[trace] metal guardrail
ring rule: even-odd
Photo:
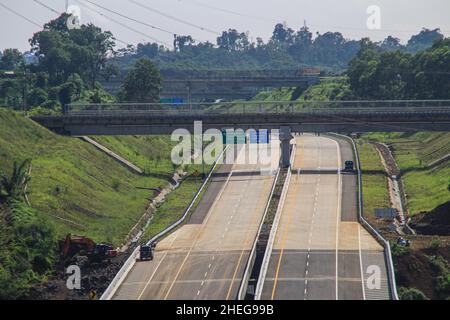
[[[138,256],[139,250],[139,245],[131,254],[102,295],[100,300],[111,300],[118,288],[125,279],[135,264]],[[217,158],[207,177],[200,188],[195,195],[191,202],[189,206],[185,211],[182,217],[176,222],[152,238],[148,241],[147,245],[149,245],[167,234],[182,223],[183,223],[192,208],[205,187],[209,181],[214,171],[217,166],[220,159],[222,158],[228,147],[227,146]]]
[[[289,112],[302,113],[309,113],[329,111],[338,112],[350,111],[353,112],[387,112],[391,113],[435,111],[436,112],[450,112],[450,100],[379,100],[369,101],[366,100],[362,101],[245,101],[210,103],[183,103],[179,104],[163,103],[129,103],[107,104],[71,104],[64,107],[64,115],[82,115],[105,114],[137,114],[141,113],[156,114],[196,114],[200,113],[215,114],[237,113],[238,114],[261,113],[285,113]]]
[[[354,139],[344,135],[335,133],[332,135],[336,135],[349,141],[352,145],[356,161],[356,166],[358,173],[358,215],[360,223],[364,226],[369,233],[370,233],[381,243],[385,250],[384,251],[388,270],[387,274],[390,288],[391,296],[393,300],[399,300],[397,290],[395,278],[395,274],[392,257],[390,244],[369,222],[364,218],[363,211],[362,175],[360,159],[358,150]]]

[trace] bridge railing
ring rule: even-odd
[[[323,113],[350,112],[354,113],[381,112],[424,112],[422,111],[447,112],[450,110],[450,100],[381,100],[377,101],[248,101],[205,103],[192,103],[188,104],[184,103],[175,104],[169,103],[128,103],[106,104],[70,104],[65,107],[64,112],[67,115],[92,115],[97,114],[128,115],[144,113],[149,114],[175,115],[186,114],[190,115],[201,114],[263,114],[272,113],[276,114],[287,113]]]

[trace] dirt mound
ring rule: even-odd
[[[447,203],[440,206],[429,212],[420,213],[412,218],[410,225],[417,233],[425,235],[429,235],[450,236],[450,202]]]
[[[69,290],[66,285],[66,282],[68,277],[63,267],[59,267],[56,273],[47,283],[34,286],[30,291],[29,295],[24,299],[29,300],[88,300],[92,299],[95,300],[99,299],[102,293],[106,290],[108,286],[122,266],[125,261],[128,257],[130,252],[126,253],[119,253],[117,257],[113,258],[110,263],[108,262],[89,264],[81,267],[81,290]],[[91,296],[92,291],[96,293],[96,296]]]

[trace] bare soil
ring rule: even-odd
[[[449,264],[450,258],[450,246],[435,249],[429,248],[415,249],[411,249],[410,253],[399,257],[394,258],[394,263],[396,271],[396,281],[398,287],[416,288],[423,292],[429,299],[435,300],[446,299],[447,297],[441,295],[436,289],[436,279],[439,275],[439,273],[432,265],[429,260],[429,256],[442,256]]]
[[[410,223],[411,227],[416,230],[417,233],[425,235],[431,235],[450,236],[450,202],[442,205],[430,212],[421,213],[413,217]]]
[[[56,270],[54,275],[50,277],[48,282],[32,287],[28,296],[24,297],[25,300],[98,300],[101,296],[122,266],[132,251],[122,253],[118,253],[118,256],[102,263],[92,263],[81,267],[81,290],[69,290],[66,285],[67,280],[69,275],[66,272],[66,268],[61,265],[55,267]]]

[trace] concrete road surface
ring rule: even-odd
[[[337,174],[335,170],[341,168],[346,160],[353,160],[353,154],[349,143],[328,138],[309,135],[296,136],[296,153],[293,168],[300,169],[292,175],[277,232],[263,288],[261,299],[294,300],[377,299],[389,299],[389,294],[383,248],[357,221],[356,180],[357,176],[353,174]],[[370,276],[375,272],[380,275],[376,283]],[[309,172],[302,175],[302,170]]]
[[[279,142],[272,144],[271,162],[266,165],[250,164],[235,164],[231,166],[222,166],[219,174],[215,177],[189,222],[160,242],[156,248],[155,259],[149,262],[137,262],[115,294],[114,299],[155,299],[159,300],[172,299],[236,299],[247,261],[267,204],[275,177],[275,173],[279,160]],[[249,149],[254,150],[255,146],[249,146],[240,150],[236,157],[236,161],[243,158]]]

